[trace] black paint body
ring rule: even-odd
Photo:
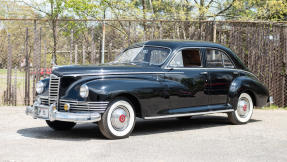
[[[163,64],[158,66],[145,64],[106,64],[98,66],[89,65],[87,66],[79,66],[75,65],[69,66],[61,66],[54,68],[52,73],[61,77],[60,94],[60,99],[65,99],[83,101],[111,101],[118,96],[124,96],[130,98],[134,103],[138,117],[151,117],[156,116],[220,110],[231,109],[236,109],[237,105],[237,100],[241,92],[246,92],[250,94],[255,105],[259,107],[264,106],[267,102],[269,95],[267,88],[262,84],[258,80],[243,64],[235,54],[227,48],[218,44],[206,42],[180,41],[148,41],[148,42],[136,44],[130,47],[141,46],[161,46],[171,49],[171,53]],[[169,68],[168,64],[178,50],[186,47],[193,48],[200,48],[202,53],[202,67],[196,68],[177,69]],[[232,60],[235,66],[235,69],[215,68],[205,68],[205,48],[215,48],[224,51]],[[79,96],[79,89],[82,84],[86,84],[90,90],[88,98],[84,99]],[[48,86],[46,89],[43,95],[48,95]],[[44,82],[49,82],[49,79],[45,79]]]

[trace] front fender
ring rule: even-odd
[[[165,86],[159,81],[149,79],[131,78],[123,79],[110,79],[96,80],[86,83],[90,90],[89,100],[98,101],[110,101],[116,97],[120,95],[125,95],[132,96],[136,99],[139,104],[140,111],[142,116],[148,116],[156,114],[158,110],[162,109],[168,105],[167,100],[165,96]]]
[[[261,83],[257,80],[246,76],[240,76],[233,80],[230,87],[228,95],[228,99],[229,105],[230,103],[235,110],[237,106],[238,99],[241,93],[246,92],[250,94],[251,96],[255,106],[260,107],[266,105],[269,94],[268,89]]]
[[[86,83],[90,90],[90,96],[89,94],[91,100],[110,100],[112,99],[118,95],[125,93],[126,94],[130,94],[138,98],[147,98],[156,95],[160,95],[159,90],[161,90],[162,86],[158,81],[152,80],[131,79],[104,79],[102,80],[94,80]]]

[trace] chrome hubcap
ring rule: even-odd
[[[116,130],[121,131],[127,128],[128,126],[128,125],[130,118],[129,112],[126,107],[121,105],[122,106],[119,106],[112,112],[111,117],[111,123],[112,127]]]
[[[238,115],[243,118],[247,117],[250,111],[250,104],[248,99],[244,97],[243,97],[239,99],[237,109]]]

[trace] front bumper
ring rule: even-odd
[[[53,121],[57,120],[58,121],[62,121],[79,123],[83,123],[96,122],[101,120],[101,116],[100,113],[96,112],[79,112],[75,113],[69,112],[60,112],[53,108],[56,106],[53,104],[49,106],[37,104],[36,101],[33,106],[30,106],[26,107],[26,114],[31,116],[35,119],[39,118],[41,119]],[[45,110],[47,110],[44,112],[47,112],[47,116],[45,117],[39,115],[38,110],[38,109]]]

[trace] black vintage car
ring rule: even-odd
[[[100,130],[105,137],[112,139],[125,138],[129,136],[135,125],[136,116],[147,120],[152,119],[170,118],[175,117],[181,119],[186,119],[194,115],[200,115],[214,113],[227,113],[230,121],[234,124],[243,124],[248,122],[252,115],[254,106],[261,107],[267,103],[269,95],[268,91],[231,50],[221,45],[207,42],[187,41],[147,41],[147,42],[135,44],[124,50],[115,61],[98,66],[91,65],[83,66],[74,65],[54,67],[50,78],[44,79],[36,84],[37,98],[33,105],[26,108],[26,113],[36,118],[44,119],[50,127],[56,130],[64,130],[73,128],[76,123],[91,122],[97,122]]]

